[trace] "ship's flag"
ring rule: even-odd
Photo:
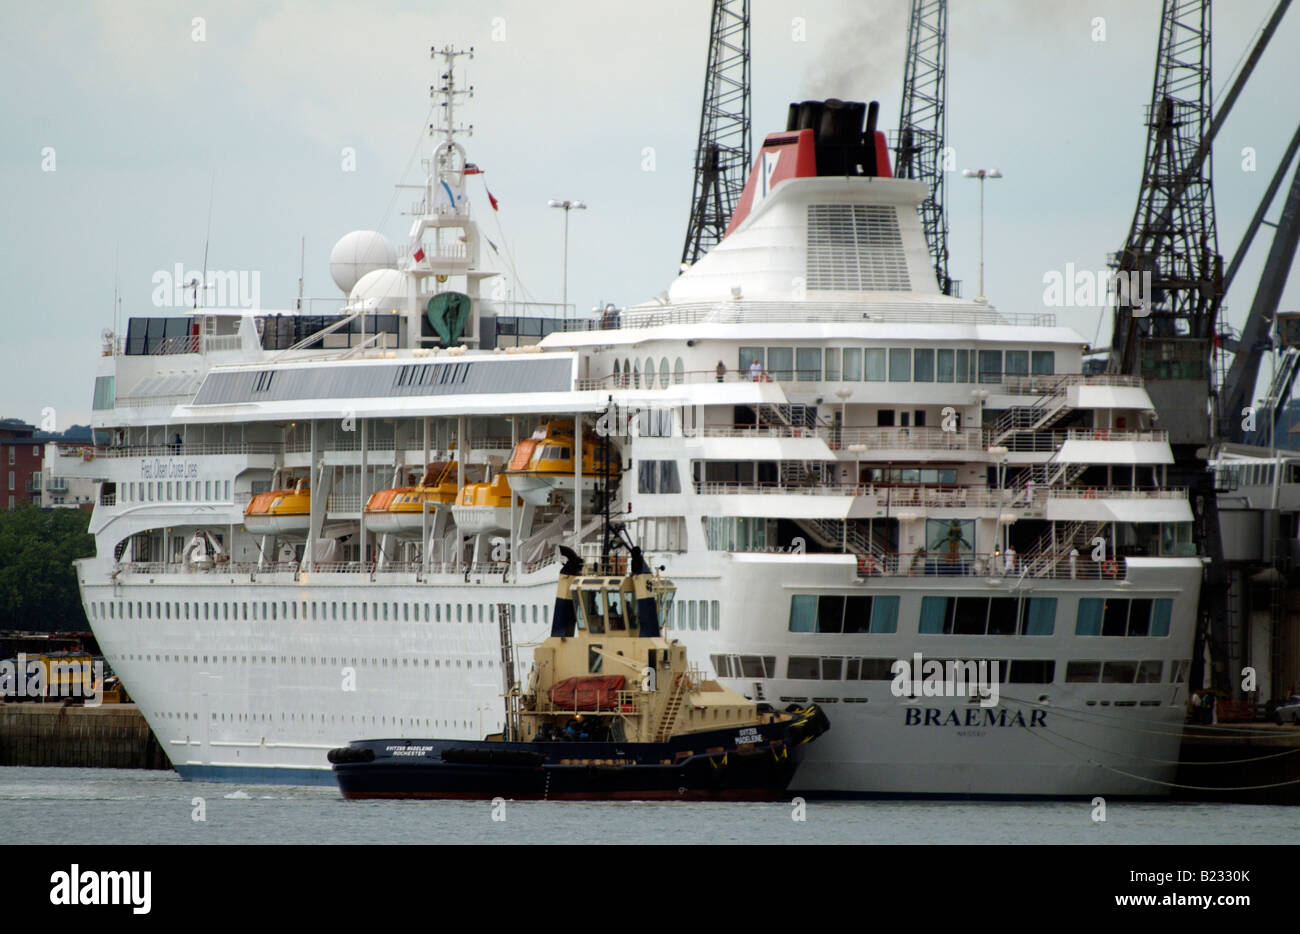
[[[491,206],[494,211],[499,211],[499,205],[498,200],[494,197],[490,191],[485,188]]]
[[[483,174],[483,170],[473,163],[466,163],[463,171],[465,175],[472,175]]]
[[[416,249],[412,255],[414,260],[417,262],[423,261],[425,254],[422,243],[417,245]]]

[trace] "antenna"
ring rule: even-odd
[[[201,284],[206,292],[207,286],[206,277],[209,251],[211,224],[215,185],[215,168],[211,175],[210,187],[209,206],[205,239],[203,270]],[[197,298],[200,284],[196,284],[194,291],[194,307],[197,311]]]
[[[442,115],[438,122],[430,125],[430,134],[443,133],[446,143],[451,143],[455,133],[460,132],[472,136],[474,126],[456,125],[455,120],[455,105],[459,97],[472,98],[474,90],[472,85],[465,89],[456,89],[454,67],[456,58],[466,56],[472,61],[474,53],[473,46],[466,50],[458,50],[449,45],[439,49],[431,47],[431,59],[441,57],[444,62],[443,70],[439,77],[442,85],[430,85],[430,97],[441,96],[440,107]]]
[[[304,285],[305,263],[305,236],[301,237],[300,260],[300,274],[298,280],[298,296],[296,306],[296,310],[301,312],[302,308]]]

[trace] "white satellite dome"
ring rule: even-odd
[[[397,258],[395,248],[387,238],[375,231],[353,231],[341,238],[330,252],[330,271],[335,282],[344,293],[350,293],[362,277],[375,270],[395,269]]]
[[[407,284],[405,275],[396,269],[382,268],[365,273],[354,286],[349,295],[349,306],[354,307],[364,307],[367,311],[382,312],[400,311],[405,302],[407,293]]]

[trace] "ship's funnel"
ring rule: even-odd
[[[877,129],[879,106],[877,102],[867,103],[830,98],[822,101],[809,100],[788,104],[785,132],[769,134],[765,140],[728,227],[728,235],[745,220],[756,205],[781,183],[792,178],[821,177],[892,177],[885,134]]]
[[[572,582],[574,577],[580,575],[583,570],[583,562],[579,555],[569,548],[562,545],[558,547],[565,560],[557,584],[557,590],[552,620],[551,637],[571,637],[575,634],[576,620],[572,592]]]

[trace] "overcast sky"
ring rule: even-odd
[[[120,289],[122,318],[171,313],[152,304],[155,272],[202,267],[213,191],[208,269],[259,273],[263,306],[287,309],[297,294],[301,237],[306,237],[306,294],[339,298],[328,272],[329,249],[348,230],[375,229],[404,242],[410,192],[394,198],[395,183],[420,181],[410,158],[429,120],[430,45],[475,46],[467,74],[476,91],[463,116],[476,127],[466,145],[501,207],[494,218],[476,182],[468,188],[487,235],[514,252],[522,289],[539,301],[560,301],[562,217],[545,205],[550,198],[583,198],[591,208],[570,218],[569,297],[580,308],[645,301],[668,287],[679,260],[687,215],[709,25],[709,0],[626,2],[140,2],[31,4],[0,0],[0,122],[0,176],[8,330],[0,354],[0,415],[36,420],[45,405],[57,408],[60,428],[87,420],[101,329],[113,326],[114,283]],[[950,14],[948,128],[959,172],[948,180],[951,270],[976,295],[978,184],[960,177],[960,168],[998,167],[1006,177],[986,185],[986,294],[1010,312],[1043,310],[1043,274],[1067,267],[1101,270],[1130,227],[1140,177],[1160,7],[1159,0],[956,0]],[[752,14],[754,142],[783,127],[788,101],[824,96],[881,101],[882,129],[897,123],[906,33],[907,0],[754,0]],[[1230,259],[1300,115],[1300,13],[1284,23],[1215,147],[1220,252]],[[1272,6],[1271,0],[1235,0],[1215,6],[1215,86],[1222,89]],[[1242,323],[1272,232],[1265,227],[1228,300],[1230,321]],[[1103,313],[1095,308],[1060,310],[1059,318],[1093,341]],[[1300,306],[1294,273],[1283,310]],[[1257,153],[1256,171],[1242,170],[1245,147]],[[355,171],[343,170],[348,148],[355,150]]]

